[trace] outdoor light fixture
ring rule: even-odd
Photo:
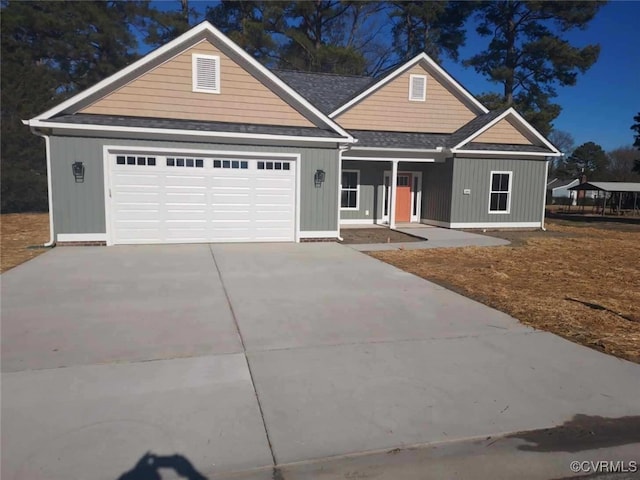
[[[72,164],[72,170],[74,177],[76,183],[83,183],[84,181],[85,168],[83,162],[79,161],[77,161]]]
[[[316,170],[315,174],[314,175],[314,183],[316,188],[319,188],[325,180],[325,171],[321,170]]]

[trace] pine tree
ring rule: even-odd
[[[607,180],[608,174],[608,169],[610,161],[607,155],[600,145],[593,142],[586,142],[575,149],[569,158],[567,158],[558,169],[558,173],[564,178],[579,178],[582,174],[586,175],[588,180]]]
[[[573,46],[562,35],[573,29],[584,29],[605,2],[599,1],[566,1],[558,2],[502,0],[483,3],[478,11],[479,25],[476,30],[480,35],[492,38],[487,48],[464,62],[494,82],[503,85],[502,94],[480,97],[484,101],[494,107],[516,106],[530,122],[545,135],[552,129],[552,122],[560,113],[560,106],[550,102],[556,95],[556,86],[568,86],[575,85],[579,73],[584,73],[595,63],[599,55],[600,47],[596,43],[581,48]]]
[[[40,1],[34,2],[4,1],[1,12],[1,112],[2,212],[19,211],[43,211],[47,209],[45,149],[42,140],[31,133],[21,122],[45,111],[70,96],[94,84],[136,59],[137,40],[129,25],[140,25],[149,11],[147,2],[52,2]]]

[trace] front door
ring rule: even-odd
[[[411,216],[412,194],[411,196],[412,175],[407,173],[403,173],[397,175],[397,187],[396,210],[396,222],[411,222]]]

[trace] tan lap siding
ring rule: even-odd
[[[512,124],[507,119],[503,119],[495,125],[472,140],[472,142],[485,143],[493,143],[516,144],[532,145],[534,142],[522,133]]]
[[[80,113],[181,119],[312,127],[313,124],[244,69],[206,40],[196,45],[83,109]],[[220,56],[220,94],[192,92],[192,56],[195,53]]]
[[[372,130],[413,132],[452,133],[474,118],[476,114],[438,80],[419,65],[416,65],[340,115],[336,117],[337,122],[345,128]],[[408,101],[409,87],[409,79],[411,74],[427,75],[426,102]]]

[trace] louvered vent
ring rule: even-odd
[[[201,55],[197,55],[193,54],[193,90],[199,92],[220,93],[220,62],[219,57],[215,56]]]
[[[425,75],[410,75],[409,96],[409,100],[414,101],[426,101],[426,87],[427,79]]]

